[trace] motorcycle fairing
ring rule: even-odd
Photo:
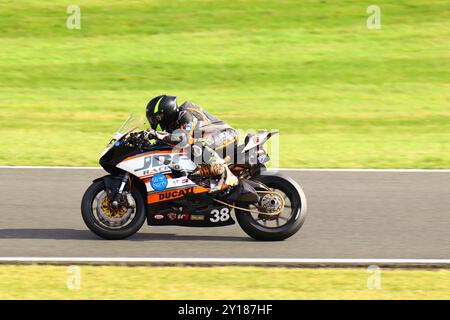
[[[278,133],[279,132],[271,131],[264,131],[266,130],[258,132],[256,135],[251,136],[243,149],[240,153],[244,153],[252,149],[264,144],[269,138]]]
[[[149,193],[147,196],[147,204],[152,204],[172,200],[185,197],[185,196],[195,194],[208,192],[209,189],[199,186],[195,185],[190,187],[177,187],[156,192]]]
[[[160,209],[158,209],[156,213],[150,213],[147,218],[148,225],[158,226],[165,225],[196,227],[219,227],[236,224],[231,214],[231,208],[223,205],[215,205],[211,204],[201,208],[197,208],[194,210],[184,209],[180,210],[179,208],[175,207]]]
[[[198,185],[192,181],[187,177],[185,176],[176,178],[172,178],[170,175],[166,175],[167,179],[167,185],[165,189],[163,190],[155,190],[152,186],[151,182],[152,178],[145,179],[143,180],[145,184],[148,194],[151,194],[168,190],[180,188],[186,188]]]
[[[163,150],[151,150],[138,154],[132,154],[117,163],[116,167],[131,174],[142,181],[145,187],[147,205],[147,224],[152,225],[170,225],[204,227],[224,226],[236,223],[231,216],[231,208],[213,201],[208,194],[209,189],[199,186],[185,175],[180,177],[179,172],[189,173],[197,169],[197,165],[193,162],[186,152],[179,150],[167,149]],[[247,182],[241,181],[240,185],[234,192],[232,197],[234,201],[242,203],[253,203],[258,201],[258,196],[253,186]],[[254,149],[268,140],[273,133],[264,131],[253,137],[242,147],[244,152]],[[155,190],[152,185],[152,177],[158,174],[166,176],[167,182],[163,190]],[[118,135],[108,147],[121,139]]]
[[[164,150],[162,151],[156,151],[148,152],[126,158],[116,166],[119,168],[133,174],[144,182],[147,193],[147,203],[149,204],[181,198],[189,194],[194,194],[208,192],[207,188],[200,187],[186,176],[172,178],[172,169],[177,170],[181,170],[188,172],[195,170],[197,167],[193,161],[187,156],[187,152],[179,150]],[[164,190],[155,190],[152,185],[152,178],[157,174],[164,174],[167,180],[167,184]]]
[[[166,173],[171,173],[173,169],[177,170],[182,169],[188,172],[196,170],[196,164],[188,157],[187,152],[171,150],[167,150],[165,151],[156,151],[148,152],[129,157],[120,162],[117,167],[134,175],[142,179],[147,178],[159,173],[165,174]]]

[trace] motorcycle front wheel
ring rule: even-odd
[[[281,175],[267,174],[252,177],[252,180],[261,182],[265,185],[272,191],[279,193],[284,198],[284,207],[282,212],[276,216],[270,216],[256,213],[252,213],[242,210],[235,209],[236,219],[243,230],[251,237],[260,241],[280,241],[288,238],[295,234],[300,229],[304,222],[306,217],[306,198],[301,188],[293,179]],[[257,210],[256,206],[250,206],[246,208],[252,210]]]
[[[135,187],[131,188],[130,199],[133,205],[129,207],[125,207],[113,208],[110,203],[103,180],[95,180],[92,184],[86,191],[82,199],[81,207],[82,217],[87,227],[95,234],[105,239],[112,240],[124,239],[136,233],[142,226],[146,218],[146,214],[144,200]]]

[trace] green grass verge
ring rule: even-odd
[[[368,273],[366,269],[302,269],[243,267],[216,267],[210,268],[188,267],[115,267],[81,266],[80,289],[68,289],[67,283],[72,275],[65,266],[0,266],[0,299],[270,299],[450,299],[450,270],[381,270],[381,288],[369,290],[367,286]]]
[[[147,101],[153,96],[163,93],[178,95],[180,100],[193,100],[238,128],[275,128],[281,131],[280,167],[324,167],[435,168],[450,167],[450,49],[449,7],[448,0],[378,1],[382,15],[382,30],[367,30],[366,25],[368,3],[357,1],[287,1],[251,0],[228,1],[189,0],[172,2],[157,0],[147,1],[83,0],[75,1],[81,8],[81,30],[67,30],[66,23],[68,1],[7,1],[2,1],[0,16],[0,132],[2,146],[0,165],[96,165],[98,156],[112,133],[129,112],[143,112]]]

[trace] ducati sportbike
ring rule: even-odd
[[[182,149],[177,149],[149,135],[149,131],[138,131],[141,124],[136,116],[130,116],[114,136],[104,151],[100,159],[100,164],[109,175],[96,179],[86,191],[82,199],[81,210],[83,219],[89,229],[99,236],[106,239],[123,239],[136,233],[146,221],[151,226],[219,227],[235,224],[235,218],[241,227],[248,235],[257,240],[275,241],[285,239],[296,233],[304,222],[306,214],[306,198],[300,186],[291,178],[266,170],[265,165],[270,159],[262,146],[275,132],[261,131],[254,135],[247,135],[245,142],[234,150],[234,157],[227,166],[239,179],[239,185],[221,191],[210,193],[210,188],[217,183],[220,177],[211,177],[208,166],[195,164],[193,156]]]

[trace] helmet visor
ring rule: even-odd
[[[157,125],[161,123],[164,117],[162,113],[157,113],[148,117],[148,119],[150,126],[154,129],[156,129]]]

